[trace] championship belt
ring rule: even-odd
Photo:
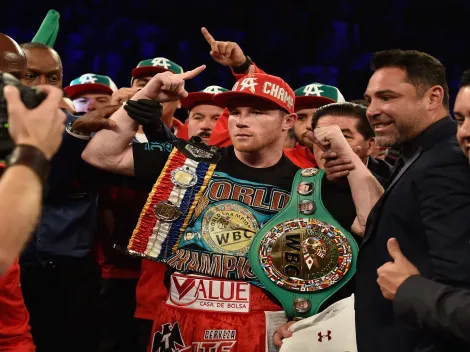
[[[249,258],[253,272],[261,283],[280,301],[288,317],[303,318],[316,314],[323,303],[349,281],[355,272],[358,246],[352,235],[335,220],[323,205],[321,197],[321,187],[324,171],[314,168],[299,170],[295,177],[290,201],[286,207],[268,222],[254,237],[249,250]]]
[[[202,143],[200,137],[194,137],[189,141],[179,140],[177,144],[173,149],[158,179],[149,195],[128,245],[126,253],[152,260],[165,262],[176,249],[180,238],[184,232],[200,197],[203,194],[221,156],[216,147],[209,147]]]

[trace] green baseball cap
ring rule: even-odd
[[[230,90],[219,86],[213,85],[206,87],[203,91],[189,93],[187,97],[181,100],[181,104],[185,109],[189,110],[197,104],[204,102],[216,105],[212,102],[212,98],[219,93],[227,92]]]
[[[166,58],[160,57],[156,57],[156,58],[144,60],[140,62],[137,66],[132,72],[132,77],[136,78],[144,76],[154,75],[161,72],[170,71],[177,74],[180,74],[184,72],[182,67],[170,60]]]
[[[116,85],[110,77],[91,73],[87,73],[82,75],[71,82],[69,86],[64,88],[65,91],[72,100],[76,98],[77,96],[85,93],[94,92],[99,92],[111,95],[118,89]]]
[[[345,100],[339,89],[333,86],[327,85],[320,83],[312,83],[295,90],[295,106],[309,106],[313,108],[317,108],[331,103],[341,103],[345,102]]]

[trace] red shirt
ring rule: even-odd
[[[29,314],[26,308],[23,298],[20,285],[20,268],[17,259],[4,276],[0,277],[0,351],[17,352],[35,352],[35,347],[30,333],[29,318]]]
[[[285,155],[298,167],[303,168],[316,167],[317,165],[314,155],[309,148],[304,146],[297,142],[295,148],[287,148],[283,149]]]

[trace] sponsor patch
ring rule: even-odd
[[[204,336],[204,340],[236,340],[236,330],[206,330]]]
[[[175,272],[171,277],[171,286],[169,295],[166,303],[173,306],[190,309],[194,309],[208,311],[240,313],[250,313],[250,284],[242,281],[233,281],[214,279],[196,275],[186,275]]]

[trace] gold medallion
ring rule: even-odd
[[[157,218],[161,221],[167,222],[171,222],[177,220],[182,214],[181,210],[175,205],[170,202],[171,201],[161,201],[154,206],[154,212]]]

